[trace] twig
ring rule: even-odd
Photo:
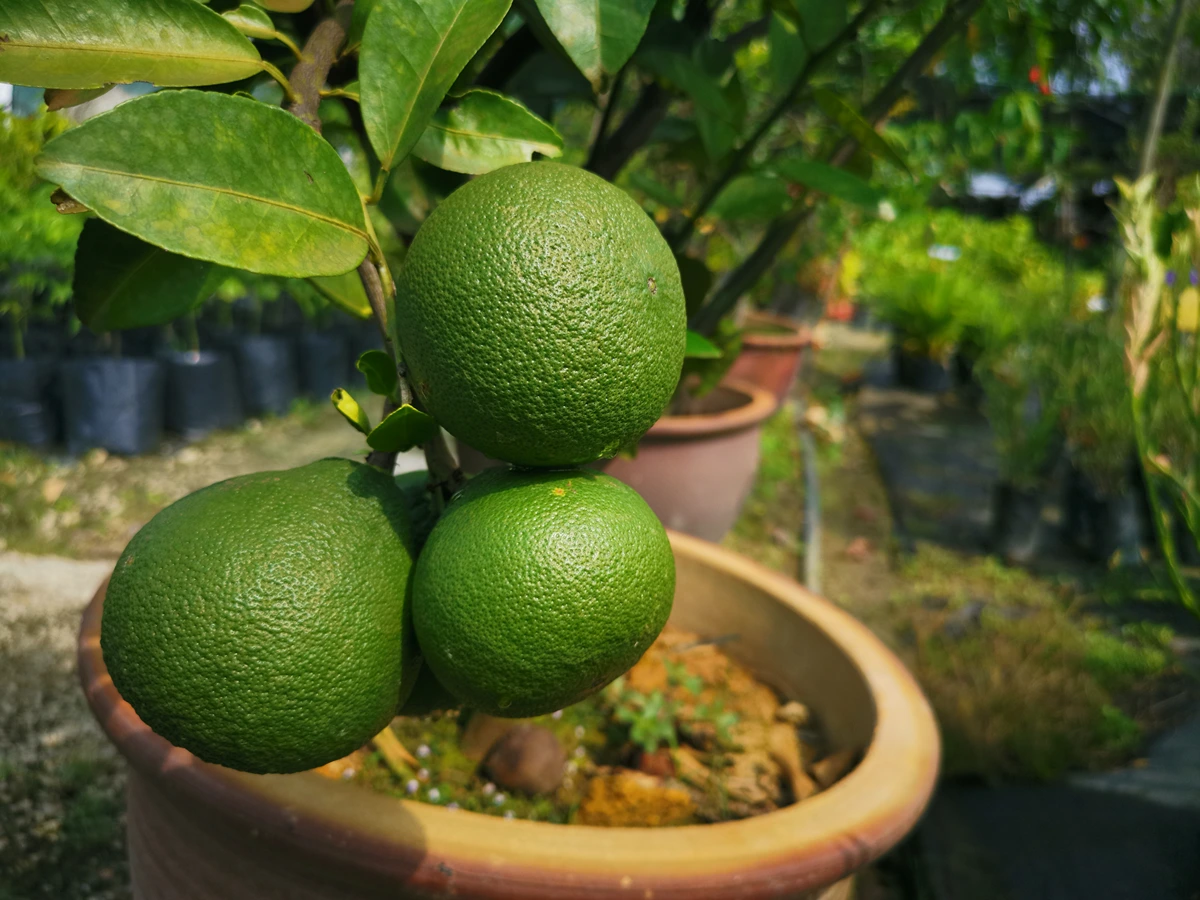
[[[420,763],[403,745],[388,725],[371,740],[372,744],[392,772],[401,777],[408,776],[420,768]]]
[[[287,109],[319,133],[322,129],[318,113],[321,97],[321,91],[345,41],[353,12],[354,0],[337,0],[332,17],[321,21],[313,31],[301,52],[301,61],[291,70],[291,84],[295,98]]]
[[[611,87],[604,102],[603,110],[598,113],[594,121],[593,133],[590,137],[590,149],[585,168],[589,166],[596,157],[603,146],[607,136],[613,114],[618,104],[628,66],[628,64],[618,71]]]

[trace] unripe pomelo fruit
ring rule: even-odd
[[[583,169],[549,162],[505,166],[460,187],[427,218],[412,243],[398,281],[397,310],[401,349],[420,400],[448,431],[489,456],[526,466],[566,466],[586,463],[633,443],[658,419],[677,386],[685,353],[686,313],[678,267],[668,246],[647,214],[622,190]]]
[[[583,699],[631,667],[658,636],[672,608],[675,578],[674,558],[665,529],[642,498],[632,489],[612,477],[587,470],[550,471],[494,469],[476,477],[454,498],[433,530],[419,558],[413,581],[413,617],[425,662],[448,691],[468,705],[498,716],[521,717],[549,713]]]
[[[411,691],[421,661],[412,631],[408,593],[412,561],[410,532],[402,495],[385,472],[347,459],[326,459],[299,468],[235,477],[192,493],[158,513],[135,535],[120,557],[107,590],[101,629],[102,652],[115,686],[151,729],[206,761],[250,772],[292,772],[320,766],[360,747],[387,724]]]

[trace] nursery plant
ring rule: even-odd
[[[262,56],[247,36],[295,45],[260,6],[244,6],[224,16],[191,0],[142,0],[91,7],[0,2],[0,79],[47,87],[57,104],[115,82],[149,79],[164,88],[227,84],[267,72],[284,86],[287,110],[234,91],[163,90],[121,105],[48,143],[36,162],[39,175],[58,186],[59,209],[88,214],[93,241],[114,248],[102,264],[127,267],[117,318],[124,327],[162,322],[203,298],[219,266],[293,279],[356,275],[389,347],[359,360],[371,388],[389,401],[384,419],[372,428],[359,404],[341,389],[333,400],[373,449],[369,464],[327,460],[296,470],[235,478],[188,496],[157,515],[123,552],[108,588],[101,642],[113,681],[151,728],[206,760],[253,772],[290,772],[327,762],[366,742],[390,720],[411,693],[424,659],[441,682],[504,715],[547,713],[602,687],[636,660],[663,628],[674,592],[674,560],[662,526],[634,491],[604,476],[574,468],[635,440],[661,412],[679,375],[685,347],[685,308],[678,269],[663,238],[630,198],[595,175],[549,163],[517,163],[540,150],[556,155],[554,130],[519,103],[492,92],[466,93],[444,117],[436,112],[450,87],[508,14],[509,2],[383,0],[371,5],[342,2],[311,31],[288,77]],[[391,171],[414,153],[476,172],[488,171],[431,215],[413,241],[399,302],[392,268],[366,208],[380,199]],[[319,136],[319,105],[330,70],[348,44],[357,48],[356,78],[337,90],[355,94],[377,164],[370,196],[363,196],[336,150]],[[462,481],[431,410],[461,430],[483,421],[490,453],[547,468],[495,472],[450,501]],[[395,452],[423,443],[430,470],[426,502],[444,513],[418,557],[412,519],[420,517],[388,475]],[[595,79],[620,66],[636,46],[640,27],[610,45],[594,21]],[[80,254],[75,284],[96,278],[97,254]],[[508,607],[488,602],[498,589]]]

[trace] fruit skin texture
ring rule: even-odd
[[[413,616],[425,661],[445,687],[468,705],[497,716],[522,717],[549,713],[583,699],[631,667],[658,636],[671,611],[675,581],[674,559],[665,529],[642,498],[632,489],[612,477],[586,470],[530,471],[495,469],[475,477],[448,506],[419,557],[413,583]]]
[[[101,645],[105,661],[117,689],[152,730],[206,761],[254,773],[287,773],[316,767],[357,749],[388,723],[413,686],[420,663],[410,613],[411,538],[402,495],[384,472],[346,459],[325,459],[300,468],[235,477],[192,493],[160,512],[138,532],[123,552],[109,584],[102,618]]]
[[[397,311],[402,352],[420,400],[448,431],[489,456],[526,466],[570,466],[609,456],[639,438],[662,413],[679,380],[686,341],[686,311],[678,267],[668,246],[647,214],[624,191],[581,169],[548,161],[507,166],[471,181],[453,193],[423,224],[410,247],[398,282]]]

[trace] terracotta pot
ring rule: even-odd
[[[786,318],[757,312],[748,317],[745,323],[747,330],[743,335],[742,350],[728,372],[728,379],[752,383],[771,391],[779,404],[783,403],[796,379],[802,362],[804,351],[813,344],[809,330]],[[756,326],[765,330],[755,332]]]
[[[767,388],[728,379],[698,403],[701,413],[690,415],[667,415],[660,418],[640,441],[636,457],[599,461],[592,465],[636,488],[667,527],[713,541],[720,541],[734,525],[753,486],[759,460],[759,442],[762,423],[778,409],[775,397]],[[504,464],[459,441],[456,447],[461,468],[469,475]]]
[[[767,815],[729,823],[657,829],[609,829],[509,820],[397,799],[315,775],[254,776],[207,764],[153,734],[114,690],[98,647],[103,587],[85,612],[78,650],[81,677],[92,711],[130,765],[127,815],[131,873],[135,900],[356,900],[444,896],[538,900],[655,898],[659,900],[848,896],[847,876],[893,846],[912,828],[932,794],[940,749],[932,713],[911,676],[879,640],[849,615],[790,581],[724,549],[686,536],[672,535],[679,570],[673,623],[709,635],[738,634],[722,648],[788,697],[803,700],[819,717],[833,747],[864,750],[859,766],[825,793]]]

